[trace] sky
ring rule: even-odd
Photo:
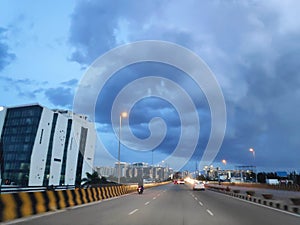
[[[94,0],[84,1],[65,0],[61,1],[0,0],[0,104],[6,107],[35,103],[51,108],[58,108],[87,113],[95,124],[98,136],[98,142],[95,157],[95,165],[109,165],[116,161],[118,150],[119,114],[114,112],[113,107],[129,109],[127,118],[122,118],[123,126],[121,141],[121,161],[132,162],[142,162],[172,166],[170,158],[181,163],[179,167],[191,170],[201,167],[206,163],[228,169],[244,165],[256,165],[260,171],[296,170],[300,172],[300,140],[299,136],[300,118],[300,1],[261,0],[241,1],[201,1],[98,1]],[[208,70],[207,74],[200,74],[203,83],[206,76],[214,79],[218,84],[210,91],[198,86],[197,79],[173,64],[163,63],[159,60],[138,62],[118,68],[107,80],[101,80],[105,71],[122,60],[130,59],[131,55],[121,54],[122,46],[136,47],[133,43],[142,42],[147,48],[144,54],[147,58],[156,49],[148,47],[150,39],[163,48],[154,56],[175,60],[179,64],[189,65],[188,58],[182,56],[188,50],[200,59],[202,67]],[[75,98],[87,81],[94,89],[84,92],[84,100]],[[164,42],[166,46],[180,47],[182,54],[172,54],[176,51],[163,51]],[[222,111],[222,106],[216,101],[219,91],[221,91],[226,111]],[[107,61],[107,54],[115,49],[117,53]],[[191,99],[194,108],[186,108]],[[204,160],[205,150],[211,160]],[[128,96],[120,101],[116,101],[120,96]],[[208,148],[210,140],[216,146]],[[255,149],[255,156],[250,152],[249,148]],[[196,60],[191,63],[190,67],[196,66]],[[222,159],[226,159],[227,165],[221,163]],[[93,112],[88,110],[94,104]],[[93,67],[97,72],[92,76]],[[226,124],[220,117],[225,116]],[[215,112],[217,119],[213,118]]]

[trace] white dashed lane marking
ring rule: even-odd
[[[140,209],[136,209],[132,211],[127,215],[131,215],[138,211]]]
[[[214,215],[209,209],[205,210],[212,216]]]
[[[150,203],[150,202],[149,201],[144,204],[147,205]]]

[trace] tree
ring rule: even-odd
[[[202,175],[197,175],[196,178],[196,180],[206,180],[205,176],[201,174]]]
[[[257,178],[259,183],[266,183],[266,176],[267,176],[265,172],[261,172],[257,174]]]
[[[81,185],[86,186],[101,184],[102,182],[102,181],[99,175],[95,170],[92,174],[91,174],[87,172],[86,175],[87,177],[82,179],[82,182],[85,182]],[[106,179],[105,180],[106,182]]]

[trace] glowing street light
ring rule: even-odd
[[[255,164],[255,150],[253,148],[249,148],[249,152],[251,152],[253,156],[254,162]],[[255,181],[257,184],[257,169],[255,172]]]
[[[218,182],[220,185],[220,172],[218,169]],[[226,166],[227,162],[224,158],[221,162]],[[222,172],[222,174],[223,174],[223,173]]]
[[[254,160],[255,158],[255,150],[252,148],[249,149],[249,151],[253,154]]]
[[[126,118],[128,116],[127,112],[122,112],[121,114],[120,112],[119,123],[119,138],[118,153],[118,183],[120,183],[121,172],[120,165],[120,155],[121,139],[121,134],[122,122],[122,118]]]
[[[222,161],[222,162],[226,167],[227,162],[224,158]]]

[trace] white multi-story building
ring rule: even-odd
[[[119,173],[119,168],[120,168],[120,177],[126,177],[126,172],[129,166],[129,163],[124,162],[120,162],[120,167],[119,167],[119,163],[117,161],[115,164],[115,177],[118,177]]]
[[[113,167],[97,166],[99,167],[95,167],[94,170],[101,176],[107,177],[114,176],[115,174],[115,168]]]
[[[149,166],[148,163],[141,162],[137,163],[133,163],[131,164],[123,162],[120,162],[120,169],[121,173],[120,175],[121,177],[130,178],[140,178],[154,180],[164,180],[168,178],[171,175],[172,171],[169,167],[157,166]],[[118,178],[118,171],[119,165],[117,161],[115,164],[115,172],[114,176]]]
[[[70,185],[80,184],[82,178],[86,176],[86,172],[92,172],[96,140],[96,132],[94,128],[94,124],[88,121],[86,116],[75,114],[69,111],[57,110],[51,110],[37,104],[6,108],[0,107],[0,130],[1,136],[0,145],[1,171],[2,183],[8,183],[13,182],[18,185],[31,186]]]

